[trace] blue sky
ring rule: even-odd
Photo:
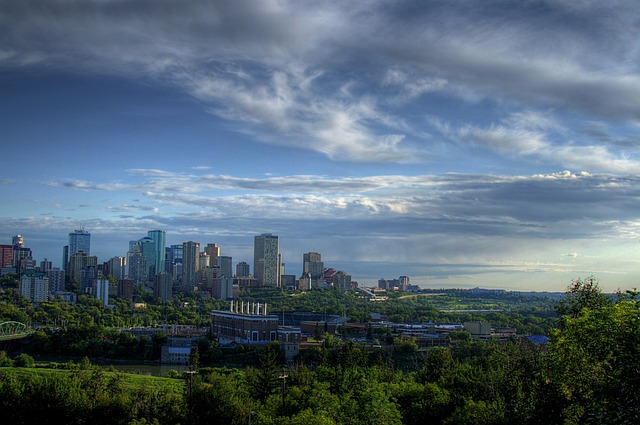
[[[470,287],[562,291],[575,279],[595,275],[606,290],[637,288],[640,260],[640,76],[639,3],[631,1],[370,1],[366,2],[252,1],[63,1],[1,0],[0,5],[0,131],[2,167],[0,173],[0,242],[9,243],[13,235],[22,234],[38,260],[46,257],[59,264],[68,233],[82,226],[92,234],[92,253],[102,261],[126,253],[128,242],[154,229],[166,230],[169,245],[189,240],[221,245],[222,254],[251,263],[253,236],[263,233],[278,234],[287,273],[300,274],[303,252],[320,251],[327,266],[344,270],[362,285],[403,275],[424,287]]]

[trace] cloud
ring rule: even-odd
[[[248,132],[258,141],[317,151],[336,161],[409,163],[429,159],[431,152],[419,146],[424,129],[415,121],[408,122],[401,112],[431,107],[441,99],[461,99],[469,107],[485,98],[495,102],[514,102],[529,110],[542,107],[561,108],[607,119],[636,122],[640,120],[640,78],[635,68],[640,50],[620,47],[635,45],[636,32],[632,18],[638,7],[626,2],[605,5],[593,3],[576,8],[557,1],[542,9],[525,2],[514,5],[498,1],[482,6],[467,1],[463,9],[444,3],[419,4],[378,1],[349,6],[338,3],[254,2],[176,2],[168,1],[77,2],[52,1],[43,9],[37,1],[25,0],[4,5],[0,23],[7,30],[1,39],[5,46],[0,53],[0,68],[42,66],[75,72],[107,74],[175,87],[203,100],[209,112],[236,124],[238,132]],[[481,143],[500,147],[502,151],[541,152],[547,147],[546,128],[517,127],[507,122],[487,128],[472,124],[458,129]],[[636,170],[636,165],[596,146],[576,146],[568,139],[549,156],[561,156],[565,164],[626,172]]]
[[[81,180],[67,180],[62,182],[54,181],[50,181],[43,183],[49,186],[56,187],[62,187],[74,189],[85,190],[92,190],[111,191],[123,189],[126,185],[116,183],[106,184],[97,184],[89,181]]]
[[[551,116],[532,111],[511,113],[499,123],[484,127],[466,124],[456,128],[448,123],[444,123],[437,119],[431,119],[432,124],[444,137],[453,140],[462,145],[469,145],[480,148],[509,157],[524,158],[530,157],[547,162],[554,163],[567,168],[622,173],[640,173],[640,161],[623,155],[617,155],[606,146],[600,145],[582,145],[575,142],[567,135],[568,131],[559,124]]]
[[[156,213],[159,212],[159,208],[154,206],[134,205],[126,204],[115,206],[108,207],[108,211],[122,212],[135,212],[137,211],[152,212]]]
[[[635,225],[637,214],[636,200],[640,195],[638,177],[599,174],[563,172],[525,176],[510,176],[467,174],[419,175],[414,176],[378,175],[354,178],[302,175],[243,178],[226,175],[173,173],[161,170],[138,170],[133,171],[138,177],[147,176],[134,185],[111,183],[86,183],[63,186],[71,189],[118,190],[133,201],[116,205],[104,205],[106,211],[163,211],[163,217],[179,216],[183,218],[204,213],[208,218],[223,220],[227,223],[234,220],[285,221],[291,225],[302,222],[300,229],[307,229],[309,219],[315,222],[314,226],[334,228],[339,224],[339,234],[355,232],[370,233],[399,237],[414,234],[425,236],[432,234],[476,235],[483,237],[529,237],[550,239],[602,237],[607,234],[631,237],[640,233],[640,226]],[[140,203],[132,200],[140,196],[144,197]]]

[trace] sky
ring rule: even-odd
[[[606,291],[639,287],[640,267],[640,37],[640,2],[633,1],[550,0],[546,1],[336,1],[0,0],[0,244],[21,233],[36,260],[49,259],[58,267],[70,232],[81,227],[91,233],[91,252],[101,262],[127,252],[130,240],[142,239],[149,230],[166,230],[168,245],[190,241],[219,244],[222,254],[252,264],[254,235],[277,234],[287,274],[301,274],[303,252],[318,251],[326,265],[347,272],[363,287],[404,275],[423,288],[494,288],[523,291],[564,291],[573,280],[595,276]]]

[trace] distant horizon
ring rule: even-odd
[[[640,64],[636,17],[640,15],[640,2],[512,2],[391,1],[349,2],[280,0],[276,2],[161,0],[162,8],[133,0],[76,2],[25,0],[3,3],[0,13],[0,115],[3,165],[0,174],[0,240],[21,233],[36,254],[59,262],[68,232],[83,226],[91,232],[99,258],[125,251],[129,238],[139,238],[149,229],[166,229],[168,240],[215,241],[236,259],[250,259],[252,235],[271,232],[281,237],[283,258],[297,273],[303,252],[315,251],[362,283],[407,274],[415,284],[442,287],[483,287],[516,290],[564,291],[574,279],[596,276],[607,291],[637,287],[640,279]]]
[[[378,279],[395,279],[401,276],[409,276],[411,285],[418,285],[423,289],[472,289],[501,290],[519,292],[564,293],[575,279],[583,279],[593,276],[600,281],[600,287],[608,293],[615,293],[618,289],[623,291],[634,288],[607,287],[596,275],[588,274],[573,277],[562,287],[551,287],[544,289],[538,284],[538,289],[514,288],[507,286],[492,285],[479,279],[470,279],[466,282],[452,282],[437,286],[438,274],[423,276],[411,275],[411,271],[431,269],[436,272],[444,269],[448,271],[457,268],[463,270],[474,265],[456,265],[367,262],[352,262],[327,259],[325,253],[314,249],[299,252],[299,259],[289,260],[283,256],[286,274],[292,274],[299,278],[302,270],[302,258],[304,253],[311,252],[317,252],[321,254],[325,267],[343,271],[352,276],[352,280],[358,282],[360,287],[377,287]],[[225,246],[218,241],[201,241],[194,237],[182,240],[174,235],[170,235],[165,232],[167,236],[166,247],[190,241],[198,242],[202,253],[208,243],[216,243],[221,249],[221,256],[232,256],[234,274],[236,263],[245,262],[249,264],[253,275],[253,236],[244,246],[236,244],[236,248],[242,246],[246,258],[239,258],[227,251]],[[106,262],[115,256],[126,257],[129,241],[137,240],[146,236],[146,232],[138,237],[119,241],[123,243],[123,252],[110,255],[105,253],[110,251],[95,242],[94,236],[89,229],[83,227],[91,236],[91,255],[97,256],[99,265]],[[25,247],[31,250],[37,265],[43,260],[52,261],[53,266],[62,268],[62,251],[68,240],[68,233],[64,243],[59,248],[60,255],[39,256],[36,249],[29,245],[29,238],[21,233],[15,233],[11,237],[0,239],[9,241],[0,243],[4,245],[10,245],[13,236],[21,235],[25,242]],[[396,270],[400,273],[381,275],[385,270]],[[272,233],[279,238],[279,244],[282,245],[282,239],[279,235]],[[353,269],[362,271],[354,273]],[[96,248],[100,254],[95,254]],[[293,250],[288,250],[290,255]],[[374,275],[374,271],[380,272]],[[109,238],[112,243],[115,241]]]

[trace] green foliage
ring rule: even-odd
[[[419,348],[414,340],[395,339],[388,329],[365,328],[368,338],[393,343],[381,349],[325,333],[320,346],[306,350],[283,370],[285,360],[277,342],[263,347],[221,347],[211,334],[197,341],[198,371],[190,380],[167,379],[153,380],[109,372],[90,363],[92,357],[157,359],[166,334],[136,338],[113,327],[118,326],[150,326],[161,322],[204,324],[211,308],[221,308],[221,301],[193,299],[181,294],[166,306],[150,304],[146,309],[132,311],[130,303],[115,299],[115,308],[106,310],[84,296],[77,307],[57,300],[34,307],[4,293],[0,307],[0,317],[21,317],[42,324],[44,328],[22,343],[26,355],[13,358],[0,351],[0,409],[8,423],[60,422],[64,423],[167,424],[187,423],[262,424],[453,424],[519,424],[640,423],[639,403],[640,314],[637,293],[618,294],[616,299],[603,295],[595,278],[575,281],[557,306],[564,315],[559,322],[552,298],[502,292],[479,295],[469,291],[449,290],[417,295],[391,294],[387,303],[369,303],[362,294],[346,291],[312,291],[292,297],[285,292],[244,290],[244,297],[269,303],[272,310],[314,310],[366,320],[374,311],[390,318],[409,321],[456,321],[485,319],[496,325],[546,332],[557,324],[548,350],[519,339],[486,342],[471,339],[467,331],[450,334],[451,347]],[[75,355],[83,361],[48,365],[53,369],[6,368],[29,363],[28,352]],[[244,369],[202,367],[201,363],[213,363],[222,358],[232,359]],[[481,316],[454,309],[501,309]],[[179,383],[181,391],[167,390],[158,383]]]
[[[636,396],[640,391],[640,370],[638,366],[640,357],[640,301],[622,301],[615,304],[597,305],[595,309],[586,308],[580,310],[580,314],[574,317],[566,317],[563,328],[558,330],[553,336],[550,348],[551,360],[551,377],[560,387],[568,405],[564,412],[568,423],[582,423],[586,421],[594,421],[600,423],[638,423],[640,419],[640,407]]]
[[[254,402],[249,395],[247,386],[243,384],[244,378],[242,373],[224,374],[215,371],[208,374],[204,380],[198,380],[193,389],[193,408],[192,417],[193,423],[218,423],[231,425],[236,424],[246,424]]]
[[[564,298],[558,302],[556,309],[557,313],[562,316],[577,317],[585,310],[597,310],[606,307],[613,302],[605,296],[599,286],[599,282],[592,276],[586,279],[577,279],[572,282],[567,291]]]
[[[98,423],[127,424],[135,420],[148,423],[171,424],[181,422],[180,401],[171,392],[160,392],[142,387],[129,390],[124,384],[123,375],[106,373],[98,369],[73,372],[60,371],[56,373],[36,374],[21,374],[2,371],[0,382],[0,410],[6,423],[58,423],[75,424]]]
[[[0,367],[10,367],[14,366],[14,361],[8,356],[6,351],[0,351]]]
[[[450,349],[442,347],[435,347],[427,352],[426,356],[423,362],[422,367],[419,373],[419,377],[422,382],[429,383],[433,383],[441,385],[450,385],[453,378],[453,374],[455,370],[455,364]]]
[[[281,367],[282,361],[279,343],[270,343],[263,349],[259,353],[259,368],[251,368],[247,370],[247,375],[252,392],[258,401],[264,401],[272,394],[277,391],[280,383],[280,377],[283,373]]]
[[[34,358],[27,354],[23,353],[21,354],[20,354],[14,359],[14,363],[15,367],[20,367],[31,368],[35,366],[35,362]]]

